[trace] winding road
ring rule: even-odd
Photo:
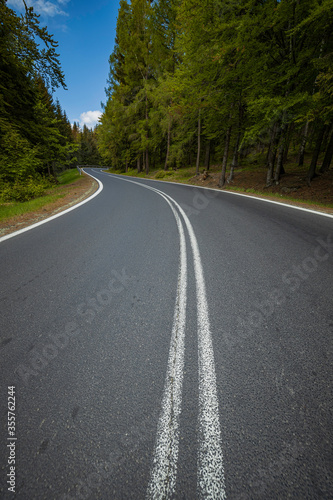
[[[1,283],[0,288],[1,459],[0,497],[4,499],[172,499],[333,499],[333,367],[333,217],[236,194],[176,184],[111,175],[99,169],[86,169],[100,184],[99,192],[86,203],[30,230],[0,238]],[[15,390],[14,417],[8,427],[8,386]]]

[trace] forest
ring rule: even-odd
[[[220,166],[219,186],[232,180],[240,159],[253,150],[265,152],[267,186],[277,184],[284,173],[289,148],[296,149],[298,166],[303,166],[305,151],[312,154],[306,173],[308,186],[315,177],[328,171],[333,153],[333,0],[131,0],[121,0],[118,14],[115,44],[109,59],[110,69],[106,90],[106,102],[97,132],[98,149],[105,163],[125,173],[130,167],[147,173],[152,169],[179,169],[187,165],[196,165],[197,175],[201,166],[208,170],[212,162]]]
[[[47,186],[54,184],[58,173],[79,164],[108,165],[120,172],[128,172],[130,168],[148,174],[151,170],[174,171],[193,165],[197,176],[201,167],[208,172],[211,165],[218,165],[220,188],[232,181],[239,165],[247,155],[259,152],[264,159],[266,187],[278,185],[287,168],[290,151],[297,152],[297,167],[305,169],[307,185],[330,169],[333,153],[333,0],[120,0],[114,48],[109,58],[109,77],[106,83],[106,100],[100,122],[93,130],[71,123],[58,101],[53,99],[53,92],[60,87],[67,88],[57,51],[57,43],[31,7],[26,7],[24,15],[19,15],[7,6],[6,0],[0,0],[0,200],[4,202],[13,200],[22,201],[41,195]]]
[[[54,101],[52,95],[55,89],[60,87],[66,88],[65,79],[56,50],[57,44],[46,28],[40,26],[39,17],[31,7],[26,9],[24,15],[19,15],[7,6],[5,0],[0,0],[0,195],[1,201],[25,201],[42,194],[46,188],[56,183],[56,175],[62,171],[81,163],[99,163],[100,159],[97,149],[96,131],[88,129],[85,125],[81,131],[78,123],[71,125],[58,100]]]

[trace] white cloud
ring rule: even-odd
[[[27,7],[33,7],[34,11],[38,14],[45,16],[53,17],[58,15],[69,16],[59,5],[65,5],[70,0],[57,0],[53,1],[45,0],[26,0]],[[16,9],[20,11],[24,11],[24,4],[22,0],[8,0],[7,5]]]
[[[7,4],[9,7],[13,7],[18,10],[24,10],[24,5],[22,1],[23,0],[7,0]]]
[[[102,115],[102,112],[98,110],[94,111],[89,111],[81,113],[80,118],[80,125],[82,128],[84,124],[85,125],[89,128],[93,128],[98,122],[99,117]]]

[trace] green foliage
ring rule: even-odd
[[[0,202],[10,202],[14,201],[19,202],[25,202],[39,197],[44,194],[45,190],[55,186],[55,182],[53,178],[44,178],[37,175],[34,178],[30,177],[23,179],[16,179],[14,183],[4,182],[0,183]],[[57,176],[56,184],[62,185],[66,185],[75,181],[81,176],[76,168],[74,169],[66,170]]]
[[[0,144],[1,155],[0,158],[0,180],[9,183],[22,182],[32,176],[35,176],[42,166],[42,162],[39,158],[39,151],[38,147],[34,146],[26,139],[20,136],[18,132],[13,128],[9,128],[5,134],[1,137]]]
[[[65,87],[64,77],[56,51],[57,45],[45,27],[40,27],[39,18],[34,12],[32,7],[26,9],[25,16],[20,16],[8,8],[5,1],[0,0],[0,181],[7,186],[6,191],[14,199],[13,190],[17,189],[17,199],[31,198],[40,192],[39,181],[40,176],[55,175],[55,172],[71,164],[75,155],[71,126],[66,115],[62,110],[59,103],[54,104],[51,91],[60,86]]]
[[[157,171],[154,177],[156,178],[154,179],[164,179],[162,178],[170,177],[174,175],[174,172],[172,171],[158,170],[160,171]]]
[[[25,183],[19,182],[18,181],[13,184],[5,184],[1,190],[0,195],[2,203],[3,202],[15,201],[22,202],[26,201],[42,196],[45,190],[46,186],[44,182],[38,182],[30,177]]]
[[[56,50],[58,44],[54,41],[53,36],[49,34],[46,27],[41,27],[39,23],[39,16],[34,12],[33,7],[26,8],[26,12],[24,16],[19,16],[12,10],[8,8],[5,1],[1,0],[0,5],[0,49],[5,63],[14,65],[19,68],[23,67],[28,77],[32,78],[39,74],[47,84],[53,89],[61,86],[65,87],[64,75],[62,71]]]
[[[195,0],[157,0],[153,3],[146,0],[120,1],[115,48],[110,57],[110,72],[107,91],[107,100],[97,133],[99,152],[106,161],[122,171],[129,168],[141,168],[148,157],[157,169],[192,164],[201,144],[211,144],[215,162],[228,161],[227,138],[230,134],[233,161],[237,162],[237,154],[241,148],[252,147],[259,143],[271,148],[271,167],[279,155],[280,161],[290,141],[299,146],[308,139],[301,134],[305,126],[316,122],[315,137],[323,124],[330,125],[333,119],[333,37],[333,0],[268,0],[260,2],[256,0],[209,0],[202,2]]]
[[[64,185],[71,183],[78,179],[80,176],[80,174],[77,168],[66,170],[61,173],[61,174],[57,176],[57,180],[59,184]]]
[[[100,153],[98,149],[97,142],[98,124],[94,129],[90,129],[84,124],[82,131],[78,124],[74,123],[73,132],[73,136],[74,142],[70,144],[70,148],[71,158],[70,162],[67,162],[67,166],[80,165],[99,165],[104,164]]]

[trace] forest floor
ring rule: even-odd
[[[266,181],[266,169],[248,170],[239,169],[235,171],[234,180],[225,185],[224,190],[234,191],[257,197],[262,197],[323,212],[333,214],[333,170],[314,178],[309,188],[306,179],[306,171],[297,169],[288,172],[282,176],[278,185],[265,187]],[[213,188],[218,188],[218,184],[220,176],[220,172],[213,169],[207,174],[201,174],[197,177],[195,176],[189,179],[189,183],[191,184]]]
[[[82,201],[94,193],[98,188],[98,183],[88,175],[83,175],[70,184],[57,186],[46,191],[46,196],[53,195],[54,201],[43,205],[41,208],[18,215],[0,220],[0,237],[26,227],[58,213]]]

